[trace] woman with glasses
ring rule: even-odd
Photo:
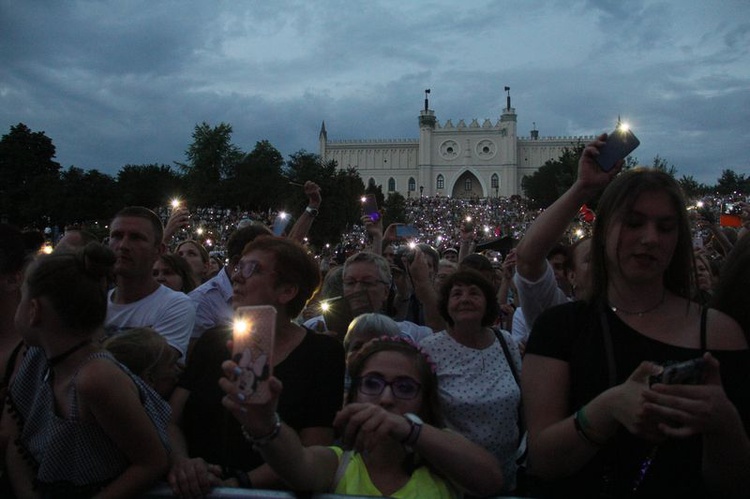
[[[499,464],[488,452],[456,433],[443,430],[434,365],[428,356],[409,340],[385,337],[368,342],[349,364],[354,383],[343,409],[337,414],[335,424],[341,432],[344,447],[303,446],[297,435],[276,412],[279,399],[286,388],[277,378],[270,378],[271,400],[265,404],[248,404],[240,400],[234,378],[236,363],[229,361],[224,364],[225,377],[220,382],[226,394],[222,402],[242,425],[245,435],[263,455],[267,462],[293,490],[317,493],[330,492],[338,494],[403,498],[459,498],[464,491],[479,496],[494,495],[502,488],[503,478]]]
[[[501,464],[505,480],[504,492],[515,490],[519,441],[521,436],[520,414],[521,392],[517,378],[521,363],[521,356],[516,344],[507,332],[491,328],[500,312],[493,285],[481,273],[466,268],[449,275],[440,290],[439,301],[440,311],[449,327],[422,341],[421,345],[436,362],[440,398],[447,427],[461,434],[491,452]]]
[[[246,246],[232,271],[232,305],[234,309],[244,306],[271,305],[276,309],[276,324],[272,356],[273,373],[288,387],[279,402],[279,412],[305,445],[333,443],[333,420],[343,401],[344,369],[344,352],[341,343],[333,337],[316,333],[293,322],[320,283],[320,273],[317,263],[302,246],[286,238],[261,236]],[[175,424],[182,431],[173,433],[173,465],[168,478],[175,495],[188,497],[208,494],[212,486],[231,486],[268,488],[277,486],[276,479],[267,467],[263,467],[264,460],[243,437],[238,423],[228,415],[221,403],[223,393],[218,385],[222,362],[230,358],[227,342],[232,339],[232,329],[223,327],[207,331],[197,341],[184,373],[170,400]]]

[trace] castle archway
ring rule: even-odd
[[[452,192],[452,197],[461,198],[481,198],[485,197],[480,180],[472,173],[467,171],[460,175],[454,184]]]

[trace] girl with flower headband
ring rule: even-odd
[[[302,446],[296,434],[280,422],[275,412],[282,385],[275,377],[270,380],[271,400],[264,404],[249,404],[240,400],[234,380],[237,366],[230,360],[223,364],[226,377],[219,382],[226,393],[223,403],[242,424],[246,436],[263,455],[267,463],[294,491],[411,498],[421,497],[442,498],[461,497],[463,492],[479,496],[494,495],[503,488],[503,478],[500,465],[490,453],[456,433],[440,429],[442,423],[434,364],[413,342],[402,338],[384,337],[369,341],[350,362],[349,367],[353,382],[345,407],[337,414],[334,424],[339,431],[345,447]]]

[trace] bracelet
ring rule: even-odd
[[[408,452],[413,452],[413,446],[417,443],[424,423],[420,417],[412,413],[403,414],[411,426],[409,434],[403,439],[401,443]]]
[[[585,441],[591,445],[598,447],[602,447],[604,444],[604,442],[600,442],[593,438],[587,433],[586,429],[590,429],[590,423],[587,418],[584,411],[585,405],[576,412],[573,419],[575,428],[579,436]]]
[[[265,446],[279,435],[281,430],[281,421],[278,413],[275,413],[275,422],[272,430],[268,433],[259,437],[255,437],[249,434],[243,424],[241,427],[241,432],[246,441],[252,445],[253,449],[257,451],[261,447]]]

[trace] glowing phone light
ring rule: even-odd
[[[235,319],[233,326],[233,330],[235,342],[239,338],[241,338],[248,334],[250,330],[250,324],[248,320],[242,319]]]
[[[173,209],[175,209],[179,207],[180,205],[180,200],[177,198],[173,198],[175,199],[172,199],[171,203],[170,203]]]

